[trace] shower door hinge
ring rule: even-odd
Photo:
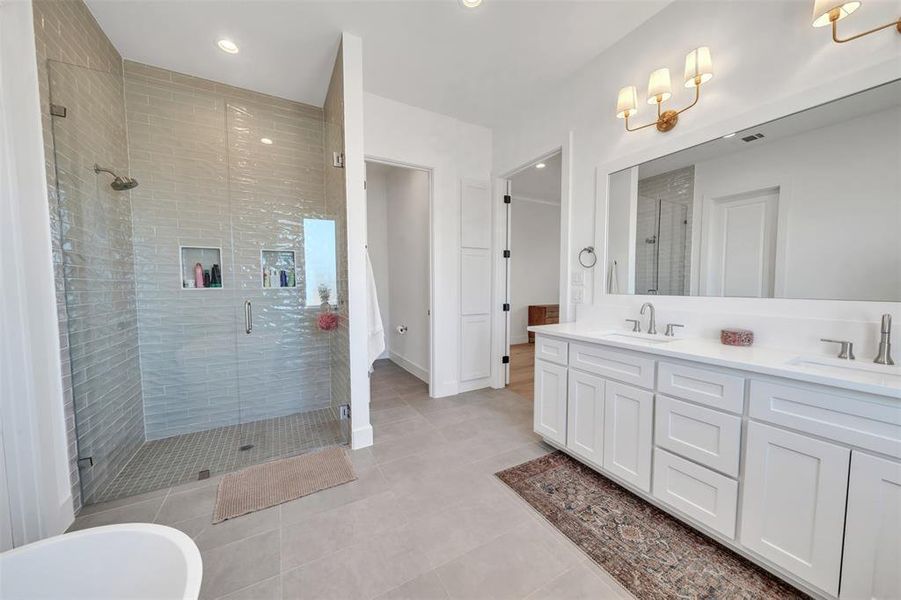
[[[90,457],[78,458],[77,464],[79,469],[83,469],[94,466],[93,456],[88,456]]]
[[[503,257],[506,258],[510,258],[511,256],[511,251],[507,249],[503,250]]]
[[[507,355],[503,356],[502,357],[502,364],[509,364],[510,362],[510,357]]]
[[[350,415],[351,409],[349,404],[344,404],[339,406],[339,418],[342,420],[349,419]]]
[[[59,117],[66,118],[67,114],[67,109],[65,106],[51,103],[50,106],[50,115]]]
[[[345,164],[345,154],[337,152],[333,152],[333,166],[337,168],[344,168]]]
[[[502,306],[502,310],[505,312],[509,312],[511,309],[511,307],[509,303],[504,303]]]
[[[511,204],[512,201],[512,197],[508,194],[506,195],[504,195],[504,203],[507,204]]]

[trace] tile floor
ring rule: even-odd
[[[214,526],[210,522],[218,477],[84,508],[73,528],[139,520],[171,525],[193,536],[205,560],[201,598],[254,599],[466,599],[527,598],[531,599],[630,598],[630,594],[495,477],[492,473],[549,452],[532,432],[531,401],[507,390],[483,390],[440,399],[429,399],[424,385],[391,363],[380,361],[372,379],[372,417],[376,440],[375,446],[351,453],[359,480]]]
[[[88,503],[106,502],[165,488],[197,479],[201,470],[209,470],[211,474],[224,473],[277,458],[290,456],[345,443],[344,429],[335,408],[324,408],[275,418],[170,437],[145,443],[117,476],[104,488],[89,499]],[[244,452],[239,449],[245,444],[254,446]]]

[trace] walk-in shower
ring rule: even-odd
[[[348,422],[340,418],[348,394],[340,382],[349,380],[346,341],[345,258],[337,246],[343,235],[343,189],[329,192],[332,147],[327,148],[327,111],[126,61],[124,72],[106,72],[50,61],[47,68],[53,113],[52,122],[54,180],[51,196],[61,328],[68,373],[64,382],[77,441],[77,472],[84,504],[132,495],[260,462],[348,442]],[[338,312],[340,327],[334,331],[319,328],[321,312]]]

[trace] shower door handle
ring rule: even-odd
[[[246,300],[244,304],[245,320],[245,328],[246,334],[252,334],[253,325],[252,306],[250,301]]]

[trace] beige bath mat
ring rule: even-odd
[[[353,467],[343,448],[332,448],[253,466],[224,476],[219,485],[213,519],[214,524],[302,497],[318,491],[346,483],[357,479]]]

